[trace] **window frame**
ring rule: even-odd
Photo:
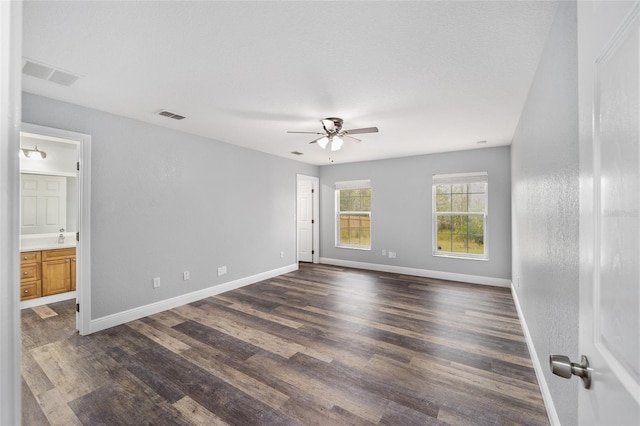
[[[370,180],[358,180],[356,181],[345,181],[335,182],[335,247],[339,248],[370,251],[372,246],[371,242],[372,240],[372,214],[371,207],[369,211],[340,211],[340,191],[346,190],[363,189],[369,189],[371,199],[372,193]],[[346,214],[359,215],[367,215],[369,219],[369,246],[349,244],[341,244],[340,240],[341,226],[341,216]]]
[[[437,257],[454,258],[468,260],[474,260],[489,261],[489,248],[488,239],[489,231],[488,227],[489,205],[489,181],[487,172],[474,172],[472,173],[440,174],[432,174],[432,256]],[[449,217],[456,216],[476,217],[481,216],[483,219],[483,244],[484,254],[479,254],[438,250],[438,218],[445,216]],[[436,186],[444,184],[472,184],[475,183],[485,183],[484,200],[484,212],[459,212],[455,211],[445,212],[437,212],[437,195]]]

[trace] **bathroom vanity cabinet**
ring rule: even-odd
[[[20,276],[20,288],[21,300],[26,300],[41,297],[42,284],[41,277],[41,251],[33,251],[31,252],[22,252],[20,256],[21,261]]]
[[[76,289],[76,248],[63,248],[58,249],[25,252],[21,252],[21,300],[25,300],[45,296],[72,291]]]

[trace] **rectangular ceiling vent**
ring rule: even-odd
[[[56,68],[51,66],[36,62],[26,58],[24,58],[22,70],[23,74],[69,87],[75,83],[79,78],[79,76]]]
[[[186,118],[185,116],[168,111],[164,110],[161,110],[158,114],[165,117],[171,118],[177,120],[181,120]]]

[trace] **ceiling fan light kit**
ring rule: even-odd
[[[340,150],[344,142],[343,143],[343,139],[338,136],[333,136],[331,142],[331,151],[336,151]]]
[[[289,131],[286,133],[298,133],[322,135],[321,137],[310,142],[310,144],[317,143],[324,150],[329,144],[332,151],[337,151],[341,149],[344,143],[345,138],[351,139],[356,142],[360,142],[362,141],[349,135],[354,134],[375,133],[379,131],[377,127],[362,128],[347,130],[342,130],[343,120],[340,118],[334,117],[330,117],[321,120],[324,132],[309,132]]]
[[[318,145],[323,149],[326,148],[326,147],[329,142],[329,137],[325,136],[317,140]],[[311,143],[313,143],[312,141]]]

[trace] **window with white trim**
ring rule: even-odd
[[[352,181],[336,182],[335,196],[336,216],[336,246],[345,248],[366,249],[371,249],[371,185],[370,180]]]
[[[488,186],[488,176],[487,172],[456,174],[433,175],[433,256],[445,256],[478,259],[488,259],[487,240]]]

